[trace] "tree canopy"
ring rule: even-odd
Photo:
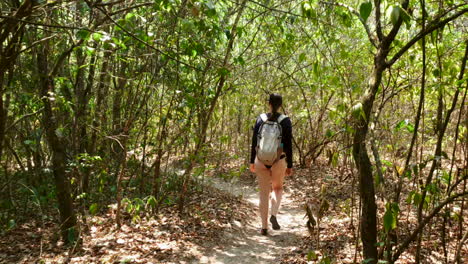
[[[468,5],[462,0],[408,0],[340,1],[196,0],[4,0],[0,5],[0,226],[5,234],[31,218],[30,210],[54,218],[63,240],[72,244],[78,240],[87,218],[105,210],[107,204],[115,204],[115,223],[120,227],[125,209],[134,212],[139,203],[148,204],[154,217],[161,207],[176,205],[181,215],[191,211],[186,202],[203,183],[208,171],[218,171],[226,160],[241,160],[233,174],[245,174],[249,161],[252,127],[257,116],[267,110],[266,97],[273,92],[283,94],[283,111],[293,122],[295,168],[308,168],[325,159],[328,166],[352,173],[343,183],[357,182],[358,200],[352,204],[358,210],[363,262],[368,263],[396,262],[410,248],[417,264],[424,259],[425,231],[440,223],[442,251],[447,262],[451,253],[461,263],[460,251],[466,239],[466,183],[468,179],[468,123],[466,62],[468,57],[467,18]],[[414,225],[401,230],[402,215],[415,217]],[[447,249],[447,241],[455,238],[458,250]],[[52,214],[45,208],[57,206],[59,215]]]

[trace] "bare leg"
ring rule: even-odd
[[[268,225],[267,216],[268,218],[269,202],[269,197],[271,189],[271,173],[270,169],[268,169],[260,162],[256,158],[255,165],[255,170],[257,177],[260,191],[259,194],[259,207],[262,225],[262,229],[267,229]]]
[[[285,159],[282,159],[275,163],[271,169],[272,173],[272,186],[273,194],[271,197],[271,202],[272,206],[271,211],[271,215],[276,216],[279,210],[283,192],[283,185],[286,167],[286,164]]]

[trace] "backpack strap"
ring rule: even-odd
[[[260,115],[260,117],[264,123],[265,122],[269,119],[268,118],[267,114],[263,113]]]
[[[278,117],[277,122],[280,123],[286,118],[287,118],[287,116],[282,114]]]

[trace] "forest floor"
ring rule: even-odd
[[[285,179],[285,190],[278,220],[282,229],[277,231],[270,229],[268,236],[260,236],[260,218],[258,214],[258,190],[255,176],[246,171],[232,178],[232,171],[238,170],[240,161],[224,165],[221,169],[211,171],[205,175],[204,183],[191,195],[187,205],[188,214],[179,216],[176,204],[166,204],[156,215],[143,211],[137,220],[130,213],[123,213],[123,226],[118,230],[115,225],[115,203],[101,208],[97,215],[88,215],[81,235],[83,243],[76,247],[67,247],[60,243],[54,219],[37,219],[19,224],[16,228],[0,235],[0,263],[227,263],[358,263],[362,262],[360,243],[356,243],[358,202],[356,187],[349,171],[335,169],[324,164],[296,170],[294,175]],[[321,220],[320,229],[315,228],[311,235],[306,227],[306,222],[304,205],[318,206],[321,200],[328,200],[329,206]],[[440,253],[440,245],[427,243],[424,247],[428,263],[443,263]],[[411,249],[401,257],[397,263],[414,263]],[[380,218],[384,212],[382,201],[378,201]],[[438,232],[429,232],[428,235],[438,236]],[[415,217],[410,215],[409,220],[410,226]]]

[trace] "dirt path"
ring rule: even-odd
[[[219,245],[215,246],[212,251],[202,257],[198,263],[276,263],[277,258],[282,254],[294,250],[299,238],[307,233],[304,223],[304,212],[301,206],[292,200],[287,189],[285,191],[280,211],[277,217],[278,221],[281,226],[281,230],[275,231],[270,228],[268,237],[260,235],[260,218],[258,214],[258,195],[256,185],[243,182],[237,182],[229,183],[219,179],[212,179],[212,185],[217,188],[235,195],[239,195],[252,204],[257,210],[257,215],[252,215],[248,225],[242,226],[238,221],[230,228],[226,228],[224,238],[220,241]]]

